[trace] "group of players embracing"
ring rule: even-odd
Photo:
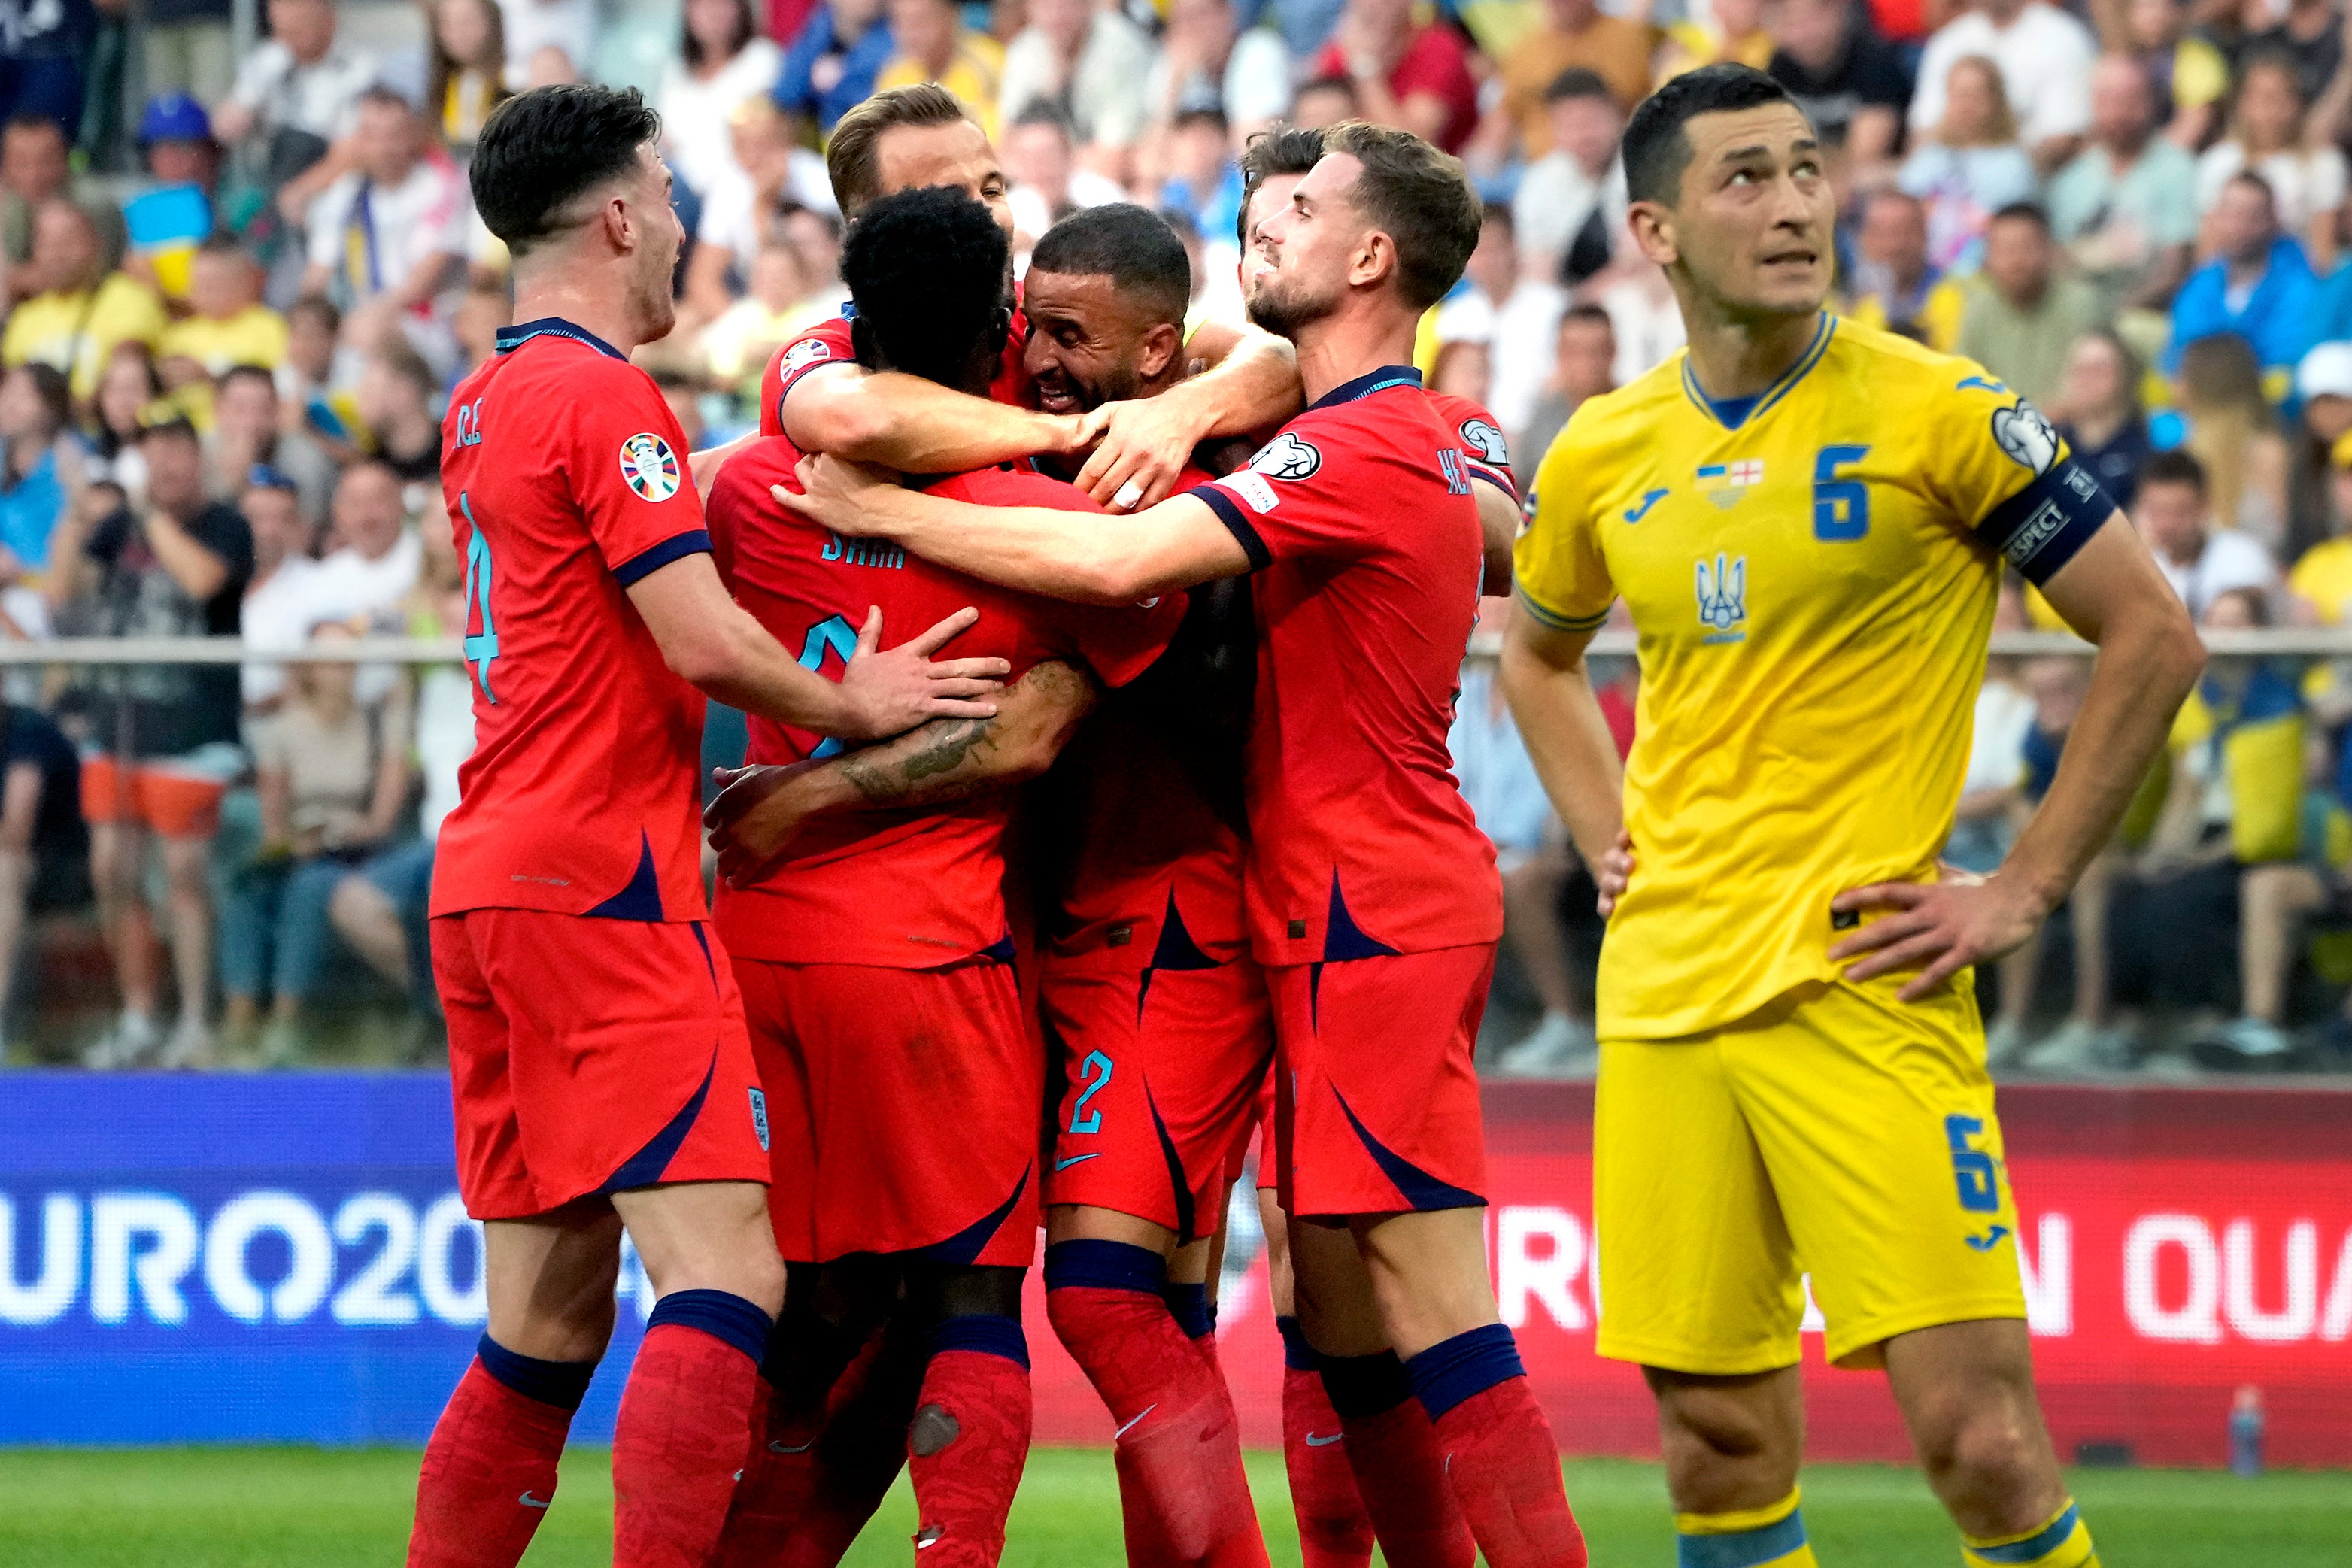
[[[1409,134],[1355,123],[1255,141],[1240,229],[1252,329],[1183,328],[1192,282],[1185,246],[1154,214],[1121,204],[1075,213],[1041,238],[1015,289],[1004,179],[984,132],[943,89],[886,91],[844,117],[829,145],[851,305],[778,351],[762,382],[761,434],[695,458],[630,350],[666,333],[678,244],[655,118],[632,92],[566,86],[514,98],[487,125],[470,175],[483,218],[514,252],[518,323],[451,400],[444,486],[466,562],[478,744],[439,845],[433,954],[450,1031],[461,1190],[484,1228],[489,1325],[425,1452],[411,1564],[513,1564],[554,1492],[557,1456],[609,1335],[624,1227],[657,1294],[615,1424],[616,1563],[827,1564],[839,1561],[903,1467],[912,1471],[924,1563],[995,1563],[1031,1435],[1022,1284],[1044,1224],[1047,1315],[1111,1412],[1129,1561],[1161,1565],[1267,1563],[1213,1333],[1216,1233],[1254,1140],[1286,1352],[1285,1442],[1307,1563],[1438,1565],[1556,1568],[1585,1561],[1549,1428],[1490,1291],[1474,1043],[1502,920],[1494,857],[1452,779],[1445,734],[1479,593],[1507,591],[1519,505],[1499,429],[1475,404],[1423,392],[1410,360],[1420,317],[1455,283],[1478,236],[1479,205],[1458,164]],[[751,754],[697,823],[695,771],[705,695],[750,715]],[[723,885],[706,918],[698,850],[707,826]],[[929,629],[884,652],[882,627]]]

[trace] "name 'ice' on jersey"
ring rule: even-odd
[[[1249,896],[1253,947],[1262,964],[1286,965],[1493,942],[1502,927],[1495,856],[1455,784],[1447,744],[1461,664],[1475,619],[1484,554],[1469,458],[1409,367],[1388,367],[1336,388],[1291,422],[1242,470],[1189,492],[1209,504],[1241,544],[1257,574],[1254,588],[1262,655],[1244,773],[1251,832]]]
[[[1831,900],[1843,890],[1885,880],[1930,880],[1954,820],[2004,557],[2033,582],[2047,581],[2114,513],[2114,506],[2034,407],[1975,364],[1824,314],[1806,354],[1763,395],[1727,404],[1707,400],[1680,354],[1625,388],[1581,405],[1539,467],[1515,559],[1521,607],[1540,622],[1568,631],[1597,628],[1622,594],[1637,628],[1643,681],[1624,797],[1637,868],[1612,918],[1601,961],[1599,1025],[1602,1038],[1673,1038],[1730,1023],[1797,985],[1837,978]]]
[[[477,745],[460,772],[460,801],[440,828],[431,910],[436,916],[484,907],[512,907],[626,919],[686,921],[704,918],[696,781],[705,699],[671,670],[625,591],[658,568],[709,548],[698,498],[684,467],[685,439],[655,382],[611,346],[568,321],[548,318],[501,329],[496,357],[459,384],[445,422],[441,475],[457,552],[466,565],[465,660],[472,679]]]

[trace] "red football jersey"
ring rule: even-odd
[[[1432,392],[1426,395],[1431,408],[1440,421],[1454,433],[1459,449],[1472,476],[1497,485],[1516,502],[1520,499],[1504,432],[1493,415],[1479,402],[1450,393]]]
[[[1086,723],[1055,766],[1056,802],[1067,806],[1061,821],[1038,825],[1056,837],[1058,918],[1052,932],[1057,952],[1118,952],[1138,970],[1153,965],[1164,941],[1162,924],[1172,898],[1184,933],[1195,948],[1222,961],[1247,941],[1243,893],[1245,847],[1237,817],[1240,800],[1223,801],[1218,758],[1193,755],[1165,717],[1135,697],[1115,698]],[[1178,493],[1210,481],[1212,474],[1190,467],[1177,478]],[[1181,943],[1171,943],[1169,952],[1182,958]]]
[[[760,394],[761,435],[783,436],[782,408],[784,395],[800,377],[819,365],[856,362],[850,323],[853,308],[845,303],[840,314],[807,329],[776,350],[762,373]],[[1034,387],[1023,362],[1028,323],[1018,305],[1018,286],[1006,343],[989,394],[993,401],[1015,406],[1034,407]]]
[[[555,318],[502,329],[496,356],[456,389],[445,423],[441,476],[457,552],[466,563],[467,602],[464,653],[474,684],[475,749],[460,771],[461,800],[441,828],[430,912],[436,915],[489,906],[652,920],[703,919],[697,778],[705,698],[671,671],[625,590],[660,566],[709,548],[699,500],[683,471],[684,435],[651,378],[590,332]]]
[[[737,600],[809,668],[837,674],[870,606],[883,608],[887,643],[903,641],[968,604],[979,608],[981,620],[945,648],[942,657],[1003,656],[1014,679],[1044,659],[1080,660],[1108,685],[1123,685],[1151,664],[1182,621],[1184,599],[1171,593],[1146,606],[1107,608],[1072,604],[984,584],[878,540],[847,539],[783,511],[767,493],[772,483],[792,484],[799,452],[782,437],[757,442],[723,466],[709,501],[718,559]],[[721,889],[716,919],[730,953],[767,961],[929,968],[970,957],[1007,936],[1002,841],[1011,798],[999,790],[936,809],[855,812],[818,821],[801,841],[797,853],[753,890]],[[985,505],[1097,509],[1076,488],[1032,471],[992,468],[938,480],[934,494]],[[754,763],[788,763],[839,752],[826,737],[752,717],[748,758]]]
[[[1455,432],[1438,417],[1412,367],[1388,367],[1338,387],[1293,420],[1239,472],[1189,492],[1209,504],[1242,544],[1257,573],[1253,587],[1261,648],[1245,778],[1251,834],[1249,898],[1253,946],[1263,964],[1284,965],[1491,942],[1501,933],[1500,891],[1493,851],[1456,786],[1447,745],[1460,665],[1475,620],[1484,555],[1470,470]]]

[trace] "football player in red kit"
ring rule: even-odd
[[[631,1233],[659,1296],[621,1404],[615,1437],[616,1563],[685,1567],[706,1561],[723,1522],[782,1271],[764,1227],[767,1130],[734,982],[706,931],[693,814],[704,693],[770,716],[866,737],[889,735],[939,713],[986,715],[1002,659],[929,664],[921,654],[971,622],[968,610],[893,655],[873,655],[874,616],[856,643],[856,678],[835,685],[810,673],[730,601],[711,564],[698,502],[679,469],[683,439],[658,391],[625,353],[670,328],[669,280],[682,236],[657,150],[660,123],[635,92],[565,86],[509,99],[487,125],[470,173],[478,210],[514,255],[520,325],[500,332],[497,357],[457,388],[444,432],[443,487],[467,580],[464,653],[475,686],[476,747],[442,838],[431,904],[435,974],[448,1018],[460,1187],[469,1213],[484,1221],[488,1330],[427,1445],[410,1550],[411,1564],[512,1564],[544,1513],[570,1421],[610,1334],[622,1228]]]
[[[1324,157],[1258,230],[1267,265],[1249,294],[1253,319],[1295,341],[1310,405],[1239,472],[1159,504],[1111,530],[1045,508],[980,508],[894,486],[832,459],[810,459],[788,504],[840,532],[882,537],[994,581],[1087,601],[1114,603],[1250,570],[1260,632],[1259,683],[1245,766],[1250,946],[1269,976],[1277,1029],[1277,1158],[1302,1317],[1368,1498],[1394,1484],[1420,1490],[1427,1456],[1397,1479],[1383,1473],[1383,1444],[1354,1441],[1416,1399],[1433,1427],[1441,1468],[1480,1550],[1496,1568],[1581,1564],[1585,1549],[1562,1490],[1555,1442],[1494,1304],[1484,1244],[1483,1145],[1471,1051],[1501,922],[1494,858],[1452,779],[1446,740],[1456,679],[1486,570],[1476,490],[1456,431],[1433,411],[1408,361],[1418,317],[1456,281],[1479,233],[1479,207],[1459,164],[1409,133],[1349,121],[1326,131]],[[1342,1227],[1360,1270],[1342,1279],[1297,1238]],[[1392,1543],[1401,1559],[1432,1560],[1418,1540]]]
[[[808,825],[771,873],[724,831],[719,925],[734,958],[772,1106],[774,1227],[784,1257],[803,1270],[794,1297],[811,1303],[777,1336],[764,1453],[755,1451],[723,1560],[760,1561],[752,1536],[803,1523],[785,1504],[810,1467],[777,1463],[820,1437],[821,1384],[843,1371],[866,1324],[888,1314],[927,1333],[929,1355],[908,1441],[927,1563],[992,1564],[1027,1446],[1029,1395],[1018,1291],[1035,1247],[1044,1065],[1026,1026],[1013,978],[1002,847],[1010,802],[999,791],[906,809],[886,792],[881,801]],[[821,669],[847,630],[843,611],[870,599],[899,616],[973,599],[983,612],[969,643],[1008,658],[1016,682],[1123,685],[1156,660],[1185,615],[1181,598],[1094,608],[985,586],[887,544],[843,538],[777,507],[769,487],[792,481],[798,451],[773,437],[731,458],[714,488],[711,515],[721,564],[742,605]],[[844,258],[861,362],[970,389],[982,385],[1002,348],[1007,241],[982,205],[953,189],[924,188],[874,202],[850,230]],[[982,469],[929,486],[966,503],[1096,510],[1080,490],[1025,468]],[[753,764],[820,760],[840,748],[813,727],[753,724]],[[990,739],[960,727],[917,755],[901,771],[917,780]],[[859,752],[835,770],[856,785],[892,758]]]

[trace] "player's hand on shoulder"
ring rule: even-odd
[[[1138,510],[1164,500],[1189,461],[1201,434],[1195,419],[1183,409],[1181,400],[1165,396],[1106,402],[1082,417],[1079,448],[1094,447],[1076,483],[1099,505],[1119,511]]]
[[[1605,919],[1612,915],[1617,903],[1627,888],[1636,861],[1630,831],[1621,828],[1617,841],[1601,857],[1599,864],[1591,868],[1598,893],[1597,912]]]
[[[2022,883],[1976,875],[1947,864],[1940,867],[1942,880],[1933,883],[1895,882],[1872,884],[1837,894],[1830,905],[1835,915],[1888,912],[1832,946],[1828,956],[1834,962],[1860,959],[1843,972],[1846,979],[1857,982],[1907,968],[1919,971],[1897,994],[1905,1002],[1921,1000],[1967,966],[1999,958],[2024,944],[2046,915]]]
[[[789,765],[761,765],[737,768],[715,768],[712,773],[721,790],[704,810],[703,820],[710,845],[717,854],[719,877],[730,886],[740,887],[761,880],[784,855],[806,817],[786,787],[816,764],[805,762]]]
[[[871,740],[895,736],[938,716],[992,718],[998,709],[988,698],[1002,690],[1010,662],[997,656],[934,660],[929,656],[978,621],[980,612],[971,606],[960,610],[914,638],[885,652],[878,647],[884,619],[879,606],[871,608],[839,686],[845,712],[833,733],[846,740]]]
[[[779,484],[769,486],[772,497],[787,509],[841,534],[854,537],[884,535],[882,499],[899,487],[899,476],[891,470],[822,454],[803,455],[794,469],[800,490]]]

